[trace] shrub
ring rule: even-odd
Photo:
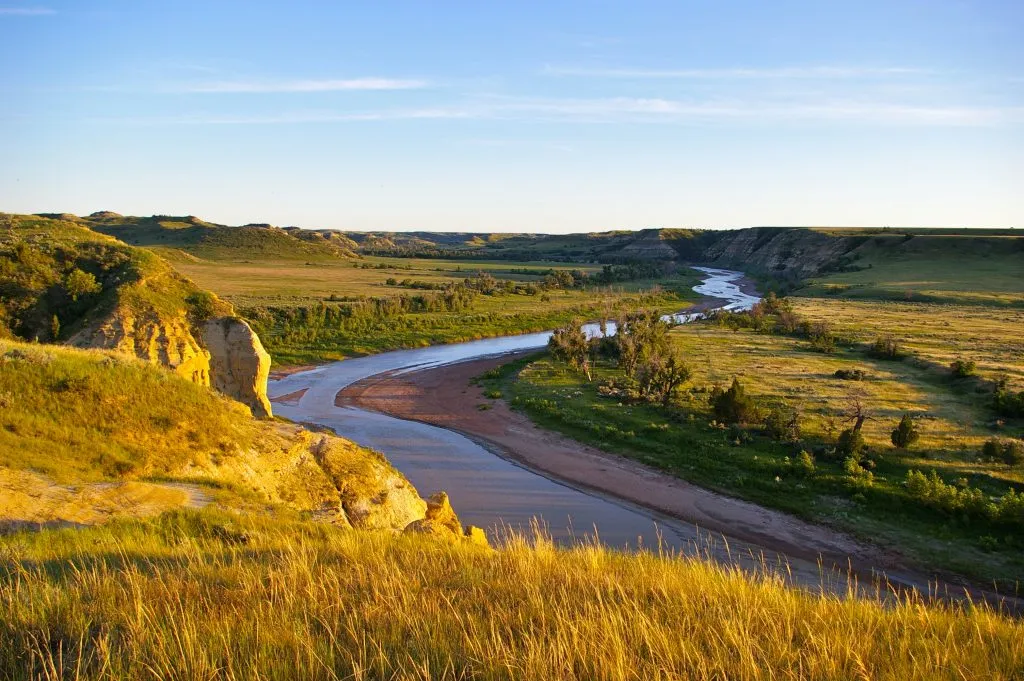
[[[1005,416],[1014,417],[1024,417],[1024,391],[1014,392],[1009,386],[1008,378],[1004,375],[996,380],[993,398],[993,406],[997,413]]]
[[[861,465],[858,458],[852,456],[845,458],[843,467],[845,475],[860,486],[870,487],[873,483],[873,473]]]
[[[851,428],[842,431],[837,439],[836,448],[836,455],[840,458],[855,458],[859,460],[866,446],[863,436],[859,429]]]
[[[745,390],[738,378],[734,378],[729,389],[724,390],[717,386],[713,390],[711,396],[711,402],[716,419],[725,423],[746,423],[757,422],[757,408],[753,399],[745,393]]]
[[[896,428],[891,433],[891,440],[894,446],[900,449],[905,449],[917,441],[920,436],[919,432],[910,414],[904,414]]]
[[[814,474],[816,467],[815,460],[812,454],[802,449],[796,460],[794,470],[800,475],[804,477],[809,477]]]
[[[981,458],[986,461],[993,462],[1000,462],[1010,465],[1016,465],[1024,463],[1024,443],[1019,440],[1011,439],[1003,439],[991,438],[984,443],[981,452]]]
[[[950,366],[952,373],[955,378],[965,378],[974,375],[976,372],[976,363],[971,360],[966,360],[958,358],[951,363]]]
[[[887,334],[882,336],[877,337],[869,350],[869,354],[873,357],[880,359],[894,360],[900,358],[902,354],[899,341],[892,334]]]
[[[833,374],[833,376],[842,380],[852,380],[859,381],[864,380],[867,376],[866,372],[860,369],[839,369]]]
[[[764,421],[764,429],[766,434],[774,439],[789,442],[797,442],[801,436],[798,411],[785,407],[774,407],[768,413]]]
[[[67,293],[70,297],[72,301],[77,301],[79,297],[99,292],[102,287],[97,281],[94,275],[77,268],[75,268],[67,275],[64,286]]]
[[[803,322],[803,331],[810,341],[811,347],[819,352],[830,353],[834,352],[836,348],[836,340],[830,324],[826,321],[821,320],[813,323],[807,322]]]

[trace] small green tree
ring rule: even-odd
[[[967,360],[960,358],[958,358],[951,363],[950,368],[952,373],[955,378],[965,378],[974,375],[976,371],[976,363],[971,360]]]
[[[725,390],[717,387],[712,391],[711,398],[712,407],[716,418],[724,423],[746,423],[757,422],[757,408],[753,399],[747,395],[744,388],[736,376],[733,381],[729,389]]]
[[[785,407],[773,407],[766,416],[764,422],[764,429],[766,434],[774,439],[789,442],[795,442],[799,440],[801,435],[799,419],[799,414],[796,410]]]
[[[859,428],[849,428],[842,431],[837,439],[836,448],[836,454],[838,458],[846,459],[851,458],[855,459],[859,461],[864,451],[866,444]]]
[[[589,352],[590,348],[586,335],[582,329],[582,322],[578,320],[573,320],[568,324],[555,330],[550,338],[548,346],[553,357],[567,363],[576,371],[584,374],[588,382],[592,380]]]
[[[904,413],[897,427],[891,432],[891,440],[894,446],[900,449],[906,449],[918,440],[920,436],[919,432],[910,414]]]
[[[100,291],[101,287],[94,275],[77,268],[74,268],[67,276],[65,280],[65,289],[73,301],[77,301],[80,296],[96,293]]]
[[[55,341],[58,340],[60,333],[60,322],[58,317],[55,313],[51,318],[50,331],[51,339]]]

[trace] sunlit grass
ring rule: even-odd
[[[995,679],[1013,679],[1024,664],[1024,629],[987,609],[814,595],[787,588],[776,577],[756,576],[695,559],[622,554],[591,546],[559,550],[543,540],[534,545],[519,539],[496,551],[426,539],[347,531],[303,523],[187,513],[143,523],[127,522],[89,530],[13,535],[0,539],[0,673],[10,679],[210,679],[467,679]],[[220,539],[210,526],[227,522],[250,539],[243,546]]]

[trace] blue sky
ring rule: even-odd
[[[1024,226],[1024,2],[931,0],[615,2],[320,2],[85,0],[55,2],[0,1],[0,211],[20,212],[112,210],[126,214],[191,214],[227,224],[254,222],[359,230],[396,229],[569,232],[657,226],[851,225]]]

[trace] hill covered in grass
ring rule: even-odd
[[[259,415],[268,416],[271,410],[264,391],[271,361],[251,327],[235,315],[232,306],[188,280],[152,251],[136,248],[87,228],[81,221],[39,217],[2,215],[3,227],[0,231],[0,336],[113,349],[157,363],[201,385],[211,385],[245,403]]]
[[[812,280],[810,293],[828,292],[845,297],[903,299],[974,303],[980,301],[964,293],[969,289],[990,291],[987,302],[1016,306],[1024,304],[1018,282],[1024,275],[1024,238],[1012,229],[758,227],[730,230],[670,229],[619,230],[574,234],[496,234],[481,232],[353,232],[258,225],[227,227],[192,217],[129,217],[103,212],[83,217],[61,216],[132,244],[156,249],[170,259],[235,260],[303,260],[331,262],[338,259],[372,257],[599,264],[638,262],[705,264],[741,269],[786,290],[795,290]],[[960,271],[960,280],[937,282],[951,265]]]
[[[4,491],[0,522],[55,524],[79,522],[90,506],[103,505],[120,495],[126,486],[145,484],[154,495],[175,488],[196,492],[189,496],[226,508],[262,512],[301,512],[341,526],[400,530],[427,517],[428,507],[408,481],[380,455],[325,433],[312,432],[288,423],[255,419],[243,405],[153,365],[118,353],[0,341],[0,488]],[[108,515],[134,514],[130,504],[119,513],[115,507]],[[167,510],[158,503],[151,511]],[[40,503],[41,496],[53,503]]]
[[[787,588],[778,577],[758,576],[691,558],[619,553],[593,546],[559,549],[546,542],[515,541],[495,551],[466,543],[436,542],[420,536],[345,531],[306,522],[203,512],[178,513],[146,521],[124,521],[85,531],[56,531],[0,537],[0,675],[13,679],[342,679],[608,679],[785,679],[918,681],[1016,678],[1024,662],[1024,629],[1019,622],[980,607],[929,605],[917,600],[823,597]]]
[[[524,679],[744,678],[749,679],[1011,679],[1024,662],[1022,624],[987,607],[934,603],[885,593],[820,595],[791,588],[774,572],[741,571],[692,557],[621,553],[592,545],[559,549],[543,538],[512,538],[496,550],[455,536],[444,503],[426,503],[381,457],[343,440],[283,423],[254,419],[236,403],[147,363],[115,353],[0,341],[0,508],[8,525],[0,538],[0,676],[13,679],[267,678]]]
[[[327,230],[307,230],[275,227],[268,224],[257,224],[231,227],[208,222],[193,216],[166,216],[132,217],[105,211],[82,217],[70,217],[98,232],[106,234],[132,245],[159,249],[175,249],[192,256],[204,259],[253,258],[295,259],[344,259],[356,257],[353,251],[355,243],[340,233]]]

